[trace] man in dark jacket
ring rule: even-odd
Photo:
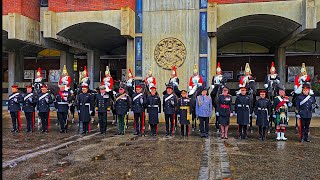
[[[181,135],[184,136],[189,136],[190,132],[190,126],[189,128],[191,118],[190,115],[191,115],[190,106],[190,98],[188,98],[188,95],[186,90],[182,90],[181,93],[182,96],[179,100],[178,98],[177,109],[177,113],[180,118],[181,130]]]
[[[20,132],[22,129],[22,124],[20,115],[21,109],[20,103],[24,102],[23,101],[23,98],[21,94],[19,93],[18,92],[18,87],[17,85],[13,85],[12,87],[11,85],[12,90],[12,94],[9,95],[9,99],[8,110],[11,116],[12,120],[13,130],[12,128],[11,132]]]
[[[57,111],[58,120],[60,125],[60,133],[67,133],[68,124],[68,120],[69,104],[72,101],[72,97],[70,92],[65,90],[65,85],[60,85],[60,89],[56,95],[55,99],[55,107]]]
[[[151,130],[151,136],[156,136],[157,134],[159,119],[159,113],[161,113],[161,100],[159,96],[157,95],[156,86],[155,88],[154,86],[150,88],[151,93],[152,94],[147,97],[146,107],[147,105],[147,111],[149,115],[149,122]]]
[[[35,107],[37,103],[37,98],[32,92],[32,87],[33,86],[30,85],[26,86],[27,90],[27,92],[24,96],[23,101],[23,106],[22,108],[25,114],[25,115],[27,122],[27,132],[34,132],[35,120]]]
[[[173,87],[170,85],[168,85],[166,89],[167,90],[167,94],[163,96],[163,110],[165,115],[166,129],[166,136],[172,136],[172,135],[174,132],[174,126],[175,122],[174,121],[175,113],[175,109],[177,102],[177,98],[175,94],[173,94]],[[170,127],[169,123],[170,125],[171,123],[171,129]]]
[[[268,121],[271,114],[271,102],[270,100],[266,98],[266,92],[265,90],[261,90],[260,93],[260,99],[257,100],[255,106],[254,110],[256,117],[256,124],[259,128],[259,140],[260,140],[264,141],[266,138],[266,131],[269,124],[269,121]]]
[[[117,135],[124,135],[125,131],[125,123],[124,118],[127,113],[128,113],[131,106],[131,99],[129,95],[125,93],[124,85],[120,85],[119,89],[119,93],[116,96],[115,105],[116,113],[118,118],[117,125],[118,130]]]
[[[252,107],[251,106],[251,101],[249,95],[246,95],[246,89],[245,87],[241,87],[240,90],[240,95],[237,96],[235,103],[235,110],[237,117],[237,123],[239,126],[239,138],[243,139],[247,139],[247,131],[248,125],[250,122],[250,111]]]
[[[90,117],[94,110],[94,96],[93,98],[92,94],[88,93],[89,88],[88,85],[84,84],[83,86],[82,84],[82,93],[81,93],[77,96],[77,100],[76,103],[79,114],[79,122],[82,122],[83,124],[83,131],[79,133],[83,134],[86,134],[90,132],[90,127],[89,123],[90,121]]]
[[[106,92],[106,87],[104,86],[101,86],[99,87],[100,91],[101,92],[96,95],[96,103],[95,105],[98,112],[99,123],[100,131],[101,134],[106,134],[107,124],[107,114],[108,110],[110,110],[111,103],[110,100],[111,98],[109,94],[107,93]]]
[[[47,85],[44,84],[41,88],[41,92],[38,95],[38,100],[37,105],[38,115],[40,116],[42,127],[42,131],[40,132],[44,132],[48,133],[48,128],[49,124],[48,120],[50,112],[50,104],[54,103],[53,102],[52,96],[50,94],[47,89]]]
[[[145,125],[145,111],[146,97],[142,92],[142,87],[141,85],[137,85],[136,87],[136,91],[137,92],[133,93],[132,100],[132,110],[134,114],[135,133],[134,135],[144,135]]]

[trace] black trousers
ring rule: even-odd
[[[107,112],[98,112],[99,124],[101,134],[102,133],[106,133],[107,125]]]
[[[165,114],[166,130],[166,135],[170,135],[168,134],[172,135],[173,130],[174,126],[174,114]]]
[[[48,129],[48,114],[50,113],[46,112],[39,112],[38,115],[40,117],[42,126],[42,131],[47,131]]]
[[[157,134],[156,130],[157,124],[150,124],[151,132],[151,134],[156,135]]]
[[[141,132],[143,127],[141,126],[144,126],[144,121],[143,123],[144,117],[143,119],[143,114],[142,112],[140,113],[134,113],[134,117],[135,129],[136,133],[140,133]]]
[[[89,122],[83,122],[83,133],[88,133],[89,131]]]
[[[239,124],[239,137],[244,138],[248,137],[247,136],[247,125],[243,125]]]
[[[18,130],[19,125],[18,116],[18,112],[10,112],[11,118],[12,120],[13,130]]]
[[[181,125],[181,135],[184,136],[188,136],[189,134],[189,125]]]
[[[219,116],[214,116],[216,117],[215,120],[216,118],[215,125],[216,129],[220,129],[219,120]],[[215,109],[215,114],[217,111],[217,106]]]
[[[301,118],[301,128],[304,141],[305,140],[309,139],[308,138],[310,127],[311,118]]]
[[[265,127],[259,126],[259,134],[260,138],[263,138],[263,140],[266,136],[266,131],[267,127]]]
[[[65,130],[66,132],[67,128],[68,124],[67,125],[68,121],[67,120],[68,112],[58,112],[57,114],[60,126],[60,130]]]
[[[34,112],[25,112],[25,116],[27,121],[27,131],[34,131],[34,122],[35,124],[34,119]]]
[[[209,131],[209,117],[199,117],[200,123],[200,132],[203,136],[203,134],[208,135]]]

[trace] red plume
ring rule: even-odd
[[[172,68],[173,71],[175,76],[177,76],[177,70],[176,72],[177,69],[175,64]]]

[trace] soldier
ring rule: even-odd
[[[117,123],[117,125],[118,131],[116,135],[124,135],[125,131],[125,123],[124,118],[127,113],[128,113],[131,106],[131,99],[128,94],[126,94],[124,89],[124,85],[120,85],[119,89],[119,93],[116,95],[115,106],[116,113],[118,118]]]
[[[79,94],[82,90],[81,86],[83,85],[88,86],[90,85],[90,81],[87,68],[88,67],[84,66],[84,69],[81,74],[79,88]]]
[[[181,135],[184,136],[189,136],[190,132],[190,122],[191,116],[190,118],[191,113],[190,109],[190,98],[188,98],[187,92],[186,90],[181,90],[182,96],[179,100],[178,98],[177,109],[177,113],[180,118],[181,130]]]
[[[291,103],[289,103],[289,97],[285,95],[285,89],[283,85],[281,86],[279,86],[279,95],[274,99],[273,108],[275,112],[275,113],[273,116],[275,120],[276,130],[277,137],[276,139],[277,141],[282,140],[286,141],[288,139],[283,135],[285,135],[286,127],[288,124],[289,117],[288,116],[288,107],[291,106]]]
[[[114,81],[110,73],[109,67],[107,65],[106,67],[105,76],[102,81],[101,85],[104,85],[106,87],[106,91],[107,93],[112,92],[113,87],[114,83]]]
[[[301,72],[300,75],[299,75],[295,77],[294,86],[294,92],[296,95],[297,96],[301,94],[302,92],[302,88],[303,84],[309,84],[310,88],[310,90],[309,94],[312,95],[314,94],[313,90],[311,88],[311,79],[310,75],[307,74],[307,69],[306,71],[305,63],[302,63],[302,67],[300,71]]]
[[[209,119],[212,115],[212,101],[210,96],[207,96],[207,89],[204,87],[203,87],[201,95],[197,96],[196,103],[196,116],[199,118],[200,122],[200,137],[203,138],[208,138],[209,128]]]
[[[177,70],[176,66],[173,66],[172,69],[172,75],[169,81],[169,85],[170,83],[173,87],[173,89],[174,93],[178,96],[176,97],[180,97],[181,93],[179,89],[179,79],[177,75],[177,71],[175,70]]]
[[[151,87],[155,87],[156,85],[156,78],[152,76],[152,70],[150,65],[150,69],[148,73],[148,77],[146,77],[144,81],[146,85],[149,89],[149,91],[151,91]]]
[[[258,126],[259,130],[259,140],[264,141],[266,138],[266,132],[269,122],[270,121],[268,121],[271,114],[271,102],[270,100],[266,98],[266,92],[265,90],[261,90],[260,93],[260,99],[258,99],[255,105],[254,111],[256,116],[256,125]]]
[[[151,96],[150,94],[147,98],[146,107],[147,105],[147,110],[149,117],[149,122],[151,130],[151,136],[156,136],[157,134],[158,126],[157,128],[159,121],[159,113],[161,113],[161,100],[159,96],[158,96],[156,91],[156,87],[153,87],[149,90],[151,90]]]
[[[194,69],[193,74],[194,72],[193,76],[190,77],[189,82],[189,96],[193,95],[196,92],[197,88],[202,86],[203,84],[203,80],[202,78],[198,73],[197,65],[195,63],[194,65]]]
[[[89,88],[87,84],[83,84],[82,87],[82,93],[81,93],[77,96],[77,100],[76,103],[79,115],[79,122],[83,123],[83,131],[79,133],[83,134],[88,134],[86,133],[90,132],[90,127],[89,123],[90,121],[90,117],[94,110],[94,99],[92,95],[88,92]],[[80,128],[81,130],[81,127]]]
[[[57,115],[60,126],[60,133],[67,133],[68,124],[68,120],[69,104],[71,103],[72,99],[71,93],[65,89],[67,85],[61,84],[59,85],[60,89],[56,95],[55,100],[55,107],[57,111]]]
[[[212,79],[212,83],[211,85],[212,91],[210,95],[212,99],[213,102],[211,103],[213,104],[215,108],[215,112],[217,113],[217,108],[218,110],[217,103],[215,100],[218,93],[219,96],[222,92],[222,89],[225,85],[225,79],[224,79],[222,74],[222,70],[220,66],[220,62],[218,62],[216,72],[217,73]],[[216,116],[216,120],[215,125],[218,132],[219,132],[219,116]]]
[[[47,89],[47,87],[45,84],[41,87],[41,91],[38,95],[38,99],[37,106],[38,114],[41,120],[42,128],[41,132],[44,132],[48,133],[49,120],[50,110],[50,104],[54,103],[53,102],[52,96],[49,93]]]
[[[74,123],[75,119],[74,120],[75,108],[75,95],[73,90],[70,90],[70,92],[72,99],[71,103],[69,104],[70,108],[70,112],[72,116],[72,121],[70,122]]]
[[[230,122],[230,117],[234,116],[233,115],[231,108],[232,104],[232,97],[229,93],[228,95],[229,90],[227,87],[223,87],[221,96],[220,94],[217,101],[216,114],[216,116],[219,117],[219,124],[221,124],[221,138],[224,139],[228,139],[228,130]]]
[[[250,122],[250,117],[251,103],[250,97],[247,95],[246,94],[246,90],[248,90],[244,87],[241,87],[240,90],[241,94],[238,96],[237,97],[235,103],[235,110],[237,117],[237,123],[239,126],[239,138],[242,139],[247,139],[247,133],[248,125]]]
[[[111,103],[111,99],[109,95],[109,94],[106,93],[106,87],[102,85],[98,88],[100,89],[100,94],[99,92],[96,96],[96,104],[95,104],[97,112],[98,112],[99,124],[100,130],[100,134],[106,134],[107,124],[107,113],[109,109],[110,111]]]
[[[129,71],[128,74],[128,78],[126,82],[126,85],[128,89],[128,93],[131,98],[134,92],[134,78],[132,72],[132,70],[131,69],[127,70]]]
[[[165,115],[166,129],[166,136],[167,138],[170,134],[171,137],[173,133],[174,135],[174,127],[175,121],[174,123],[175,113],[175,107],[177,103],[177,98],[175,94],[173,94],[173,89],[171,85],[168,85],[166,89],[167,90],[167,94],[163,96],[163,110]],[[169,121],[171,125],[171,129],[169,123]]]
[[[12,90],[12,94],[9,95],[9,97],[8,110],[11,116],[12,120],[13,130],[12,128],[11,132],[20,132],[22,129],[22,124],[20,114],[21,108],[20,103],[24,102],[23,101],[23,98],[21,94],[19,93],[18,92],[18,87],[17,85],[13,85],[11,86]]]
[[[245,87],[246,89],[248,86],[250,81],[255,79],[250,75],[252,74],[251,69],[249,65],[249,63],[246,63],[245,69],[245,73],[243,77],[242,75],[240,78],[239,84],[239,88]],[[237,92],[237,94],[238,96],[241,92],[241,90]]]
[[[277,87],[278,84],[280,84],[280,78],[276,72],[275,65],[274,67],[274,62],[272,62],[270,70],[270,74],[267,75],[264,81],[264,87],[268,93],[269,91],[269,89],[273,87]]]
[[[300,119],[300,134],[301,142],[310,142],[309,135],[309,128],[312,116],[312,113],[315,108],[318,108],[318,104],[317,106],[315,98],[314,96],[310,96],[310,85],[308,84],[304,84],[302,90],[303,88],[302,94],[297,97],[296,104],[297,114],[297,118]]]
[[[69,91],[69,90],[71,86],[71,78],[68,74],[66,67],[66,65],[64,65],[63,69],[58,85],[60,86],[64,85],[62,86],[65,86],[65,91]]]
[[[41,91],[41,87],[42,87],[44,83],[43,84],[43,80],[41,72],[41,68],[39,67],[36,74],[36,78],[35,78],[33,86],[34,86],[35,92],[37,94],[39,94]]]
[[[144,135],[145,125],[145,111],[146,97],[142,92],[142,87],[141,85],[137,85],[136,88],[136,93],[133,94],[132,99],[132,110],[134,114],[134,117],[135,131],[134,135]]]
[[[26,86],[27,90],[27,92],[24,96],[23,101],[23,106],[22,108],[25,114],[25,115],[27,122],[27,132],[34,132],[35,120],[35,107],[37,103],[37,98],[32,92],[32,87],[33,86],[30,85]]]

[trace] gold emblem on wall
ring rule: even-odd
[[[155,60],[159,66],[165,69],[171,69],[175,64],[178,68],[179,67],[183,64],[186,58],[186,50],[185,46],[180,40],[175,38],[170,37],[168,38],[162,39],[156,46],[154,53]]]

